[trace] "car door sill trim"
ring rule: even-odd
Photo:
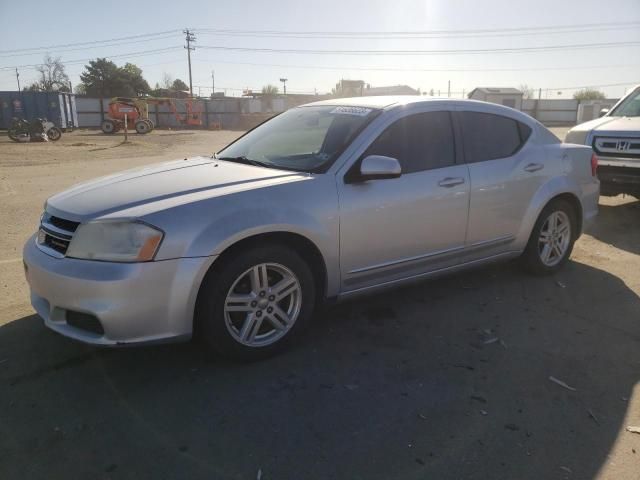
[[[368,293],[371,290],[389,288],[399,284],[408,283],[451,272],[452,273],[456,271],[461,270],[474,265],[480,265],[503,259],[513,258],[518,256],[523,252],[516,250],[509,250],[509,251],[459,264],[425,272],[398,279],[388,281],[343,292],[338,295],[337,299],[341,300],[351,296]]]
[[[511,235],[504,236],[489,240],[486,240],[474,243],[468,246],[460,246],[441,250],[403,259],[387,262],[349,271],[348,274],[356,274],[368,272],[374,270],[398,265],[411,262],[414,262],[433,257],[437,257],[446,255],[464,250],[472,250],[494,246],[512,241],[515,237]]]

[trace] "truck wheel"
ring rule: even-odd
[[[146,121],[150,128],[149,132],[155,129],[155,125],[152,120],[148,119],[144,119],[145,123]]]
[[[150,132],[151,130],[150,124],[148,123],[144,120],[137,120],[135,124],[135,129],[138,134],[146,134]]]
[[[552,274],[558,271],[567,261],[572,251],[577,236],[577,223],[575,210],[571,204],[563,200],[554,200],[543,209],[536,222],[525,250],[521,258],[523,264],[528,271],[534,274],[541,275]]]
[[[267,245],[245,251],[224,260],[222,264],[208,273],[200,289],[196,314],[196,327],[203,340],[215,351],[223,356],[242,361],[253,361],[271,356],[287,347],[303,332],[313,313],[316,295],[313,275],[307,263],[295,251],[275,245]]]
[[[111,134],[115,133],[117,129],[116,126],[115,122],[112,120],[107,119],[102,122],[101,128],[104,134]]]

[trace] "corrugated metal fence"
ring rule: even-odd
[[[285,98],[240,98],[227,97],[216,99],[202,99],[192,101],[192,111],[200,114],[203,128],[246,129],[271,116],[297,105],[310,102],[315,99],[289,97]],[[83,127],[100,127],[102,122],[108,115],[109,98],[91,98],[78,96],[76,100],[79,125]],[[149,105],[149,117],[157,127],[181,128],[181,125],[169,105]],[[183,116],[187,114],[186,101],[176,98],[174,102],[178,115]]]
[[[203,99],[193,101],[193,110],[200,112],[203,128],[248,129],[267,118],[286,109],[316,100],[312,95],[307,98],[294,97],[260,98],[240,98],[228,97],[216,99]],[[583,102],[582,117],[578,118],[579,101],[571,99],[543,99],[539,100],[522,100],[522,111],[530,115],[546,125],[570,125],[597,117],[601,107],[610,107],[617,101],[612,99],[597,101],[597,105],[590,105],[594,102]],[[109,99],[90,98],[77,96],[76,99],[79,127],[99,127],[107,114]],[[168,105],[149,105],[149,117],[159,127],[181,128],[181,126]],[[175,103],[178,114],[186,115],[185,100],[176,99]],[[595,108],[584,108],[585,105]]]

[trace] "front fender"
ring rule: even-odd
[[[160,247],[157,260],[175,257],[196,257],[217,256],[239,241],[257,235],[268,233],[290,233],[302,236],[315,245],[323,257],[327,271],[329,295],[339,284],[339,222],[336,185],[330,175],[320,175],[308,181],[290,182],[258,189],[243,191],[223,196],[161,212],[157,219],[150,218],[148,222],[167,227],[166,243]]]

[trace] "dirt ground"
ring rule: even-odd
[[[318,313],[308,336],[291,352],[258,364],[242,365],[225,363],[192,344],[116,350],[98,350],[77,344],[46,330],[29,305],[20,256],[23,243],[36,229],[45,198],[72,184],[129,167],[215,151],[237,136],[239,132],[155,131],[144,137],[132,135],[130,145],[95,131],[75,131],[53,144],[13,144],[0,132],[0,221],[5,230],[0,246],[0,478],[163,478],[268,479],[640,479],[640,435],[625,430],[628,425],[640,426],[640,202],[630,197],[602,198],[600,216],[577,243],[570,264],[555,277],[537,278],[523,274],[515,263],[500,264],[331,307]],[[576,389],[572,391],[548,380],[551,375]]]

